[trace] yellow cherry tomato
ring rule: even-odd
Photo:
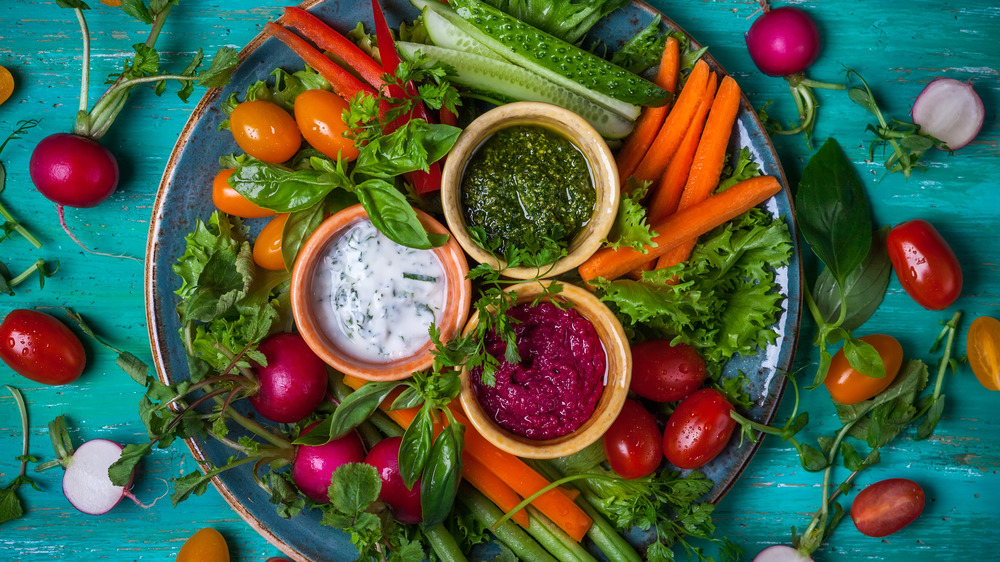
[[[176,557],[176,562],[230,562],[230,557],[228,547],[224,538],[215,528],[203,528],[190,537],[182,546]]]
[[[343,119],[343,112],[348,109],[348,103],[338,95],[329,91],[317,89],[310,89],[298,95],[294,103],[295,120],[302,135],[309,144],[330,158],[335,159],[339,156],[345,163],[356,159],[359,153],[352,139],[343,136],[350,129]]]
[[[282,256],[282,233],[289,213],[283,213],[277,215],[262,229],[253,246],[253,258],[255,263],[264,269],[276,271],[283,271],[287,269]]]
[[[903,352],[900,342],[891,336],[880,334],[874,334],[858,338],[874,347],[882,360],[886,375],[882,378],[870,377],[852,368],[842,348],[833,357],[824,383],[833,399],[845,405],[855,404],[873,397],[887,388],[896,377],[902,364]]]
[[[9,98],[13,91],[14,87],[14,82],[12,74],[7,68],[0,66],[0,104],[4,103]]]
[[[967,334],[966,347],[969,364],[977,378],[985,388],[995,391],[1000,390],[1000,321],[992,317],[982,316],[975,319],[970,326]]]
[[[275,211],[261,207],[244,197],[228,184],[229,177],[234,173],[235,169],[223,169],[214,177],[212,188],[212,197],[214,205],[221,211],[231,215],[243,218],[259,218],[277,215]]]
[[[282,163],[292,158],[297,152],[301,144],[301,135],[293,117],[278,105],[267,101],[256,100],[240,103],[230,114],[230,127],[235,140],[242,150],[260,160],[271,163]]]

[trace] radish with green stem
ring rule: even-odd
[[[100,204],[116,190],[119,179],[119,168],[115,156],[98,142],[124,107],[131,91],[142,84],[155,84],[154,91],[158,96],[165,90],[165,80],[178,80],[184,85],[178,94],[185,101],[191,92],[194,82],[207,87],[219,87],[227,83],[237,60],[236,51],[225,47],[218,52],[207,70],[195,73],[203,58],[200,50],[181,74],[159,74],[159,56],[153,48],[167,17],[175,2],[153,3],[158,8],[147,8],[144,3],[133,3],[134,16],[153,26],[146,43],[135,45],[135,56],[126,62],[125,67],[117,79],[89,110],[88,90],[90,67],[90,37],[83,10],[89,7],[81,0],[61,0],[60,6],[73,9],[79,22],[83,39],[83,58],[79,108],[72,133],[57,133],[44,138],[34,149],[29,164],[29,175],[40,193],[55,203],[61,226],[73,240],[88,252],[106,255],[89,249],[72,234],[65,223],[64,206],[87,208]]]
[[[309,347],[301,336],[295,333],[278,333],[265,339],[257,346],[257,351],[263,354],[267,361],[266,366],[257,365],[254,369],[258,389],[250,396],[250,403],[259,413],[269,420],[281,423],[295,423],[309,416],[324,400],[328,383],[325,364]]]
[[[351,431],[344,436],[322,445],[297,445],[290,471],[293,482],[304,495],[319,503],[329,503],[328,491],[334,471],[342,465],[349,463],[360,463],[365,461],[365,451],[360,439],[355,431]],[[306,428],[302,435],[307,434],[316,424]]]
[[[770,133],[787,135],[804,132],[808,140],[814,125],[817,102],[811,88],[844,89],[845,85],[820,82],[806,78],[804,72],[816,59],[820,51],[821,43],[819,31],[813,19],[803,10],[792,7],[770,8],[766,0],[760,1],[764,13],[756,19],[744,37],[751,59],[760,70],[770,76],[783,76],[788,83],[799,114],[799,124],[793,128],[785,129],[777,121],[768,118],[763,109],[759,112]]]
[[[62,485],[64,495],[74,507],[83,513],[91,515],[101,515],[111,510],[124,498],[128,498],[141,507],[151,507],[143,504],[129,491],[134,473],[130,473],[127,483],[123,485],[115,485],[110,479],[108,470],[122,455],[123,447],[117,443],[106,439],[89,440],[74,450],[63,415],[49,423],[49,434],[58,459],[37,466],[35,471],[42,471],[60,464],[65,470]]]

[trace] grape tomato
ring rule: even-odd
[[[269,163],[282,163],[292,158],[298,151],[301,145],[301,135],[294,118],[286,111],[276,104],[261,100],[242,102],[234,108],[230,116],[230,128],[238,146],[250,156]]]
[[[285,212],[274,217],[260,232],[254,243],[252,252],[254,261],[257,265],[265,269],[275,271],[285,271],[286,267],[282,253],[282,234],[289,215]]]
[[[223,169],[214,177],[212,188],[212,199],[216,208],[230,215],[243,218],[260,218],[274,216],[276,212],[259,206],[247,199],[228,184],[228,179],[236,171],[232,169]]]
[[[603,437],[603,447],[610,466],[619,476],[629,479],[639,478],[653,473],[659,465],[663,457],[662,448],[662,438],[654,416],[637,401],[627,398],[620,413]]]
[[[966,340],[966,349],[969,363],[976,377],[985,388],[996,391],[1000,389],[1000,321],[992,317],[982,316],[975,319],[969,327]]]
[[[350,130],[343,118],[343,114],[348,108],[348,103],[338,95],[329,91],[317,89],[310,89],[298,95],[294,103],[294,114],[297,125],[306,141],[313,147],[331,159],[339,158],[345,162],[353,161],[360,154],[352,139],[344,135]]]
[[[905,291],[919,304],[928,310],[942,310],[948,308],[960,295],[963,283],[963,276],[961,266],[955,253],[933,225],[924,220],[917,219],[902,223],[892,228],[888,234],[886,243],[889,257],[896,275]]]
[[[696,349],[686,344],[671,345],[667,340],[649,340],[631,347],[633,367],[630,390],[641,397],[660,402],[671,402],[683,399],[700,388],[707,375],[705,362]]]
[[[870,377],[853,368],[848,361],[843,348],[833,356],[824,383],[832,398],[842,404],[849,405],[864,401],[877,395],[890,385],[897,375],[902,364],[903,352],[900,342],[891,336],[880,334],[873,334],[858,338],[875,348],[882,360],[886,375],[882,378]]]
[[[730,415],[734,408],[718,390],[708,388],[696,391],[680,403],[668,420],[663,434],[663,449],[665,458],[679,468],[691,469],[703,466],[720,454],[728,442],[737,423]]]
[[[82,374],[86,361],[85,351],[80,340],[68,327],[55,317],[39,311],[24,309],[16,309],[9,312],[0,325],[0,359],[17,373],[33,381],[49,385],[61,385],[73,382]]]

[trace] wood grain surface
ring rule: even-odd
[[[965,269],[965,287],[955,309],[964,311],[958,353],[964,354],[964,331],[977,315],[1000,317],[1000,245],[997,240],[1000,213],[997,108],[1000,103],[1000,7],[992,0],[886,2],[833,0],[783,3],[808,9],[819,23],[825,43],[819,60],[807,73],[816,80],[844,80],[844,66],[857,70],[868,80],[887,114],[906,120],[910,105],[927,82],[940,75],[973,82],[986,105],[987,123],[975,143],[952,155],[936,151],[927,157],[927,170],[905,179],[897,174],[883,177],[880,161],[867,161],[870,116],[841,92],[819,91],[820,111],[814,139],[837,138],[862,175],[879,226],[919,217],[932,221],[955,249]],[[149,346],[144,319],[141,263],[84,254],[59,228],[54,207],[32,188],[26,169],[32,146],[49,133],[70,130],[78,102],[81,47],[75,16],[52,1],[6,0],[0,3],[0,64],[13,71],[17,88],[0,110],[0,137],[5,137],[20,119],[39,118],[42,124],[8,146],[0,157],[7,170],[7,188],[0,198],[45,244],[38,251],[16,236],[0,243],[0,260],[15,272],[42,258],[59,262],[60,270],[41,290],[33,279],[17,288],[15,297],[0,294],[0,318],[14,308],[69,306],[83,314],[106,339],[147,359]],[[923,516],[903,531],[881,540],[864,537],[846,520],[816,555],[817,560],[995,560],[1000,544],[995,528],[1000,509],[1000,393],[984,391],[965,365],[945,382],[947,406],[935,436],[919,443],[908,433],[883,450],[882,463],[860,475],[860,485],[895,476],[919,481],[928,496]],[[0,526],[0,560],[171,560],[185,539],[201,527],[213,526],[225,534],[237,562],[260,561],[280,553],[245,524],[213,489],[174,508],[166,497],[145,509],[127,501],[105,516],[86,516],[71,508],[60,492],[61,470],[36,475],[40,491],[21,489],[27,516]],[[99,251],[143,257],[152,201],[168,155],[195,101],[180,103],[172,89],[159,98],[146,89],[136,91],[104,142],[120,159],[121,186],[109,201],[94,209],[67,209],[67,223],[84,242]],[[135,408],[142,390],[117,368],[112,353],[87,343],[90,363],[81,380],[64,387],[37,386],[0,365],[0,383],[21,387],[30,406],[32,454],[45,460],[52,457],[45,424],[60,413],[68,416],[76,442],[99,437],[134,443],[146,438]],[[758,454],[716,512],[717,531],[745,548],[749,559],[767,544],[790,542],[790,527],[803,528],[820,501],[820,475],[803,471],[791,446],[768,438]],[[651,2],[703,43],[738,81],[755,107],[774,99],[773,110],[790,119],[792,103],[784,81],[759,74],[748,57],[742,38],[759,9],[756,1],[659,1]],[[184,1],[171,15],[158,45],[166,68],[178,68],[199,47],[212,54],[222,45],[242,47],[279,13],[284,1]],[[882,307],[858,333],[890,333],[901,341],[907,356],[937,362],[928,349],[950,312],[928,312],[916,305],[893,279]],[[96,1],[87,15],[93,38],[92,102],[103,88],[104,76],[117,72],[132,44],[145,40],[145,26]],[[166,479],[194,469],[186,448],[179,444],[157,452],[142,465],[132,492],[148,504],[167,492]],[[16,476],[21,431],[12,398],[0,395],[0,484]],[[805,393],[801,405],[812,414],[808,436],[834,431],[838,424],[824,389]],[[795,186],[811,151],[801,136],[774,139],[791,185]],[[807,321],[802,328],[797,364],[810,374],[818,355],[810,344],[814,327]],[[816,261],[806,258],[807,278],[814,279]],[[783,419],[792,408],[787,397],[778,418]]]

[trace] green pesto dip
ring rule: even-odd
[[[540,126],[517,125],[502,129],[490,137],[479,147],[466,166],[462,183],[461,200],[466,222],[471,227],[482,227],[488,240],[499,240],[501,254],[513,244],[522,247],[551,240],[564,248],[592,217],[596,201],[596,193],[586,158],[570,140],[556,131]]]

